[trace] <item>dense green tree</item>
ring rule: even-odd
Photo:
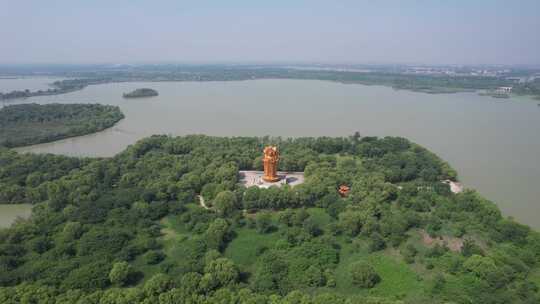
[[[363,288],[371,288],[375,286],[380,280],[379,275],[375,271],[375,270],[372,266],[365,262],[357,262],[350,265],[349,270],[351,277],[353,283],[357,286]]]
[[[406,262],[410,264],[414,263],[415,259],[416,254],[417,256],[418,251],[413,244],[408,244],[403,248],[401,249],[401,253],[405,261]]]
[[[483,251],[473,240],[469,239],[465,239],[461,248],[461,252],[465,257],[469,257],[473,255],[483,255]]]
[[[228,286],[237,282],[239,278],[239,273],[236,267],[232,261],[228,259],[224,258],[219,258],[212,261],[206,265],[204,271],[206,276],[210,276],[212,281],[211,285],[216,286],[213,288],[220,286]]]
[[[218,250],[222,250],[229,238],[229,224],[223,219],[218,218],[211,223],[208,228],[206,232],[207,245],[210,248]]]
[[[325,278],[323,274],[323,273],[319,267],[312,265],[310,266],[309,266],[305,272],[305,284],[308,286],[312,287],[323,286],[325,283]]]
[[[258,207],[261,189],[255,186],[254,186],[247,188],[246,191],[245,190],[242,201],[244,209],[251,210],[251,209],[255,209]]]
[[[121,286],[126,284],[129,283],[130,278],[133,274],[133,270],[131,266],[126,262],[118,262],[114,264],[109,274],[109,280],[110,280],[112,284],[119,285]]]
[[[278,219],[278,221],[282,224],[287,226],[291,226],[294,224],[293,219],[295,215],[294,209],[288,208],[287,209],[280,213]]]
[[[144,256],[145,263],[151,265],[160,263],[165,257],[164,253],[160,251],[154,250],[150,250],[152,251],[148,251]]]
[[[386,244],[383,238],[379,233],[375,232],[370,237],[369,248],[368,248],[370,252],[373,252],[381,250],[385,248],[386,246]]]
[[[257,231],[260,233],[266,233],[270,232],[273,228],[272,219],[270,213],[266,212],[262,212],[257,215],[256,219],[256,223]]]
[[[237,204],[237,202],[236,195],[231,191],[223,191],[218,193],[214,200],[214,207],[218,213],[222,216],[230,215],[236,208]]]
[[[322,231],[318,224],[313,219],[309,218],[303,222],[303,229],[309,234],[313,236],[317,236],[321,234],[323,232]]]
[[[167,275],[159,273],[151,277],[144,285],[143,289],[146,295],[149,296],[158,296],[162,293],[166,291],[170,288],[174,286],[172,281]]]
[[[350,210],[352,211],[346,211],[339,214],[339,222],[341,229],[351,236],[355,236],[361,231],[364,218],[364,215],[360,212]]]
[[[112,267],[111,265],[104,261],[96,262],[84,265],[72,270],[69,274],[63,281],[63,287],[66,289],[79,289],[90,290],[103,289],[108,286],[110,281],[108,276]]]
[[[471,272],[480,278],[485,279],[497,270],[497,265],[496,267],[494,260],[489,257],[485,257],[478,255],[472,255],[467,259],[463,265],[466,270]]]

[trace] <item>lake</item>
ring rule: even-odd
[[[57,78],[47,77],[10,77],[0,78],[0,92],[5,93],[10,92],[15,90],[22,91],[29,89],[30,91],[45,90],[53,88],[49,85],[55,81],[65,79],[63,78]]]
[[[25,218],[29,217],[31,213],[32,205],[28,204],[0,204],[0,228],[8,227],[19,217]]]
[[[540,186],[540,162],[537,157],[540,153],[540,107],[529,97],[515,97],[503,101],[474,93],[441,94],[437,95],[396,90],[386,87],[307,80],[252,80],[229,82],[170,82],[148,83],[118,83],[90,86],[83,90],[62,95],[36,97],[15,102],[60,103],[84,102],[111,104],[120,106],[127,118],[114,127],[99,133],[18,149],[27,152],[47,152],[79,156],[112,156],[141,138],[155,134],[185,135],[193,133],[226,136],[237,135],[326,136],[347,136],[359,131],[362,135],[403,136],[431,150],[447,161],[458,171],[460,180],[468,187],[476,189],[484,196],[496,202],[504,213],[536,228],[540,228]],[[123,99],[121,94],[143,86],[155,89],[161,94],[157,97],[138,99]],[[0,80],[0,91],[7,91],[1,86],[4,80]]]

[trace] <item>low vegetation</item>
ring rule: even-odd
[[[0,109],[0,146],[9,147],[15,147],[48,142],[65,138],[93,133],[103,130],[112,126],[125,117],[119,107],[106,105],[94,104],[48,104],[44,105],[34,104],[19,104],[4,107]]]
[[[32,216],[0,232],[0,303],[269,303],[539,303],[538,285],[540,256],[540,235],[528,227],[503,217],[496,206],[470,190],[455,195],[441,180],[456,179],[456,173],[435,155],[403,138],[362,137],[357,134],[348,138],[300,138],[296,139],[192,136],[180,137],[154,136],[140,141],[113,158],[82,160],[60,157],[18,154],[2,150],[0,168],[13,168],[0,171],[1,183],[17,186],[17,192],[29,192],[33,187],[31,171],[43,176],[47,170],[37,165],[45,162],[56,175],[38,180],[39,195],[29,195],[24,199],[35,204]],[[277,144],[281,152],[280,170],[305,172],[305,183],[295,187],[245,188],[238,183],[238,170],[260,169],[262,148],[268,144]],[[461,246],[449,248],[443,241],[428,243],[423,241],[422,232],[437,240],[461,239]],[[197,196],[200,192],[214,205],[208,210],[199,206]],[[352,187],[348,197],[338,196],[337,188],[344,184]]]

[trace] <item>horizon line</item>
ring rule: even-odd
[[[122,62],[34,62],[4,63],[0,62],[0,67],[35,66],[133,66],[156,65],[234,65],[238,66],[245,65],[265,65],[269,66],[276,65],[318,65],[325,66],[338,65],[351,66],[355,65],[362,66],[449,66],[457,67],[462,66],[466,67],[475,66],[487,66],[492,67],[497,66],[514,67],[518,66],[525,67],[540,67],[540,63],[433,63],[411,62],[365,62],[343,61],[287,61],[283,60],[269,61],[195,61],[144,61]]]

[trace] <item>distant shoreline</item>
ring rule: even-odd
[[[47,95],[58,95],[80,90],[90,85],[99,84],[137,82],[201,82],[224,81],[237,81],[271,79],[288,79],[330,81],[346,84],[379,85],[395,89],[430,94],[450,94],[462,92],[478,92],[496,98],[503,97],[495,94],[485,94],[493,91],[502,86],[513,86],[512,95],[540,98],[540,93],[535,87],[536,83],[521,85],[502,78],[475,76],[466,76],[416,75],[387,72],[370,72],[305,70],[276,68],[271,67],[265,68],[212,68],[194,67],[185,71],[171,70],[133,70],[82,72],[73,74],[61,75],[68,78],[51,84],[55,89],[32,91],[26,90],[0,93],[0,100],[9,100]]]

